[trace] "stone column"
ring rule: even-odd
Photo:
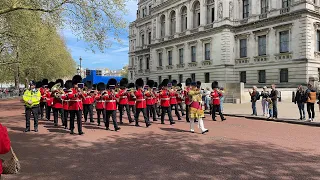
[[[201,0],[200,3],[200,24],[199,31],[203,31],[204,30],[204,26],[206,25],[207,14],[207,10],[205,0]]]
[[[190,34],[190,31],[193,27],[193,13],[191,9],[192,9],[191,6],[193,5],[189,4],[187,8],[188,8],[187,11],[187,29],[186,34]]]
[[[270,2],[269,6],[270,10],[277,9],[278,5],[278,1],[281,2],[278,0],[270,0]],[[280,9],[280,6],[279,7]]]
[[[176,32],[174,37],[177,38],[178,37],[178,33],[182,32],[181,31],[181,13],[178,7],[175,11],[176,11]]]
[[[170,35],[170,16],[168,11],[166,11],[165,16],[166,16],[165,19],[165,40],[167,40],[169,35]]]
[[[156,34],[156,42],[159,42],[160,36],[160,30],[161,32],[160,25],[160,21],[159,17],[160,19],[159,15],[157,15],[156,20],[155,26],[156,26],[155,32]]]

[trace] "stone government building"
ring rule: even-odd
[[[244,82],[247,87],[254,85],[262,86],[274,83],[281,87],[294,87],[298,84],[305,84],[311,79],[319,79],[320,65],[320,0],[140,0],[138,4],[137,19],[130,24],[129,44],[129,80],[134,81],[140,77],[146,80],[150,79],[160,82],[165,78],[175,79],[181,82],[190,77],[196,81],[200,80],[204,83],[209,83],[216,80],[222,83],[237,83]]]

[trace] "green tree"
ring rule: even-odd
[[[128,78],[128,65],[127,65],[123,67],[120,73],[123,78]]]

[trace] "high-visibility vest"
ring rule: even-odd
[[[35,106],[39,105],[41,97],[41,94],[39,90],[34,91],[28,90],[27,89],[24,93],[23,98],[24,104],[25,102],[26,107],[30,108]],[[33,102],[30,104],[27,102],[29,101]]]

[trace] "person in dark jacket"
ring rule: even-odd
[[[303,90],[302,85],[300,85],[297,90],[295,98],[294,103],[298,105],[298,107],[300,115],[300,120],[305,120],[305,109],[304,109],[306,101],[306,96],[304,91]]]
[[[316,103],[317,95],[316,91],[315,90],[312,85],[313,84],[308,84],[308,88],[306,92],[307,98],[307,109],[309,120],[309,121],[313,121],[315,117],[314,104]]]
[[[257,116],[256,104],[257,98],[257,93],[260,93],[257,91],[257,87],[255,86],[254,85],[252,91],[249,91],[250,97],[251,95],[252,110],[253,111],[252,115]]]
[[[269,98],[269,93],[266,86],[265,87],[264,85],[263,90],[261,93],[261,99],[262,97],[261,105],[262,103],[263,116],[264,116],[268,117],[269,111],[269,107],[268,103],[267,98]]]
[[[271,87],[272,90],[270,94],[270,97],[272,101],[273,105],[273,118],[276,119],[278,118],[277,104],[278,100],[278,91],[276,89],[276,85],[274,84],[272,84]]]

